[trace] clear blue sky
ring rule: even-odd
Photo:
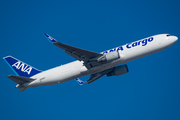
[[[0,57],[11,55],[41,70],[46,70],[75,60],[59,48],[51,44],[43,35],[44,31],[58,40],[64,43],[92,51],[99,52],[141,39],[155,34],[168,33],[180,37],[180,12],[179,8],[180,4],[179,0],[136,0],[119,1],[111,0],[93,0],[87,1],[71,0],[33,0],[29,1],[23,0],[1,0],[0,3]],[[129,73],[116,77],[107,77],[105,76],[89,85],[79,86],[74,80],[57,85],[29,88],[20,94],[15,87],[16,83],[7,78],[6,76],[14,73],[5,62],[1,58],[0,77],[1,75],[0,86],[0,119],[3,120],[26,120],[39,119],[48,120],[52,119],[71,120],[162,120],[180,120],[180,79],[179,75],[180,71],[180,52],[179,47],[180,43],[178,40],[174,45],[167,49],[158,53],[135,60],[128,63]],[[87,80],[88,76],[81,79]]]

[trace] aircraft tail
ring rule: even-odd
[[[18,76],[27,77],[28,77],[28,78],[33,76],[41,72],[43,72],[39,70],[21,61],[11,56],[8,56],[3,58],[7,63],[13,70]]]
[[[16,88],[19,88],[19,92],[21,92],[27,89],[28,88],[26,84],[25,83],[31,82],[35,80],[35,79],[30,78],[26,77],[23,77],[14,75],[13,75],[6,76],[9,78],[13,81],[17,83]]]

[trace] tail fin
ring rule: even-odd
[[[43,71],[38,70],[35,68],[17,59],[11,56],[8,56],[3,58],[7,63],[13,70],[17,75],[25,77],[30,77],[35,75]]]
[[[87,83],[83,81],[78,78],[75,79],[76,81],[79,85],[83,85]]]

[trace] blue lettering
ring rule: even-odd
[[[132,44],[132,48],[133,47],[137,46],[137,42],[135,42]]]
[[[112,52],[116,50],[116,48],[112,49],[108,52]]]
[[[108,53],[108,51],[104,51],[106,52],[103,52],[103,54]]]
[[[142,42],[142,46],[148,45],[147,44],[147,39],[144,39]]]
[[[148,39],[148,43],[149,42],[153,41],[153,37],[151,37]]]
[[[126,46],[128,49],[132,47],[128,46],[131,44],[127,44]]]
[[[119,50],[123,51],[123,47],[121,46],[122,47],[118,47],[117,50],[118,52]]]
[[[141,41],[138,41],[138,45],[140,45]]]
[[[146,46],[148,42],[152,42],[154,38],[152,37],[150,37],[150,38],[142,40],[140,40],[136,42],[131,43],[126,45],[126,48],[129,49],[133,47],[139,46],[142,42],[142,46]],[[104,54],[115,51],[117,50],[117,51],[121,50],[122,52],[124,50],[123,46],[119,46],[121,47],[114,48],[110,50],[102,52],[104,53],[102,54]],[[14,66],[15,66],[15,65],[14,64]],[[18,64],[18,66],[19,66],[19,65]],[[21,66],[22,66],[22,65],[21,64]],[[24,66],[23,67],[24,69]]]

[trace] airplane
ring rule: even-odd
[[[3,58],[16,74],[17,75],[12,75],[6,76],[17,83],[16,88],[19,88],[19,92],[23,91],[30,87],[50,85],[62,83],[67,81],[75,79],[80,85],[89,84],[100,78],[105,75],[110,76],[117,76],[122,75],[129,72],[127,65],[124,63],[146,56],[163,50],[169,47],[175,43],[178,39],[177,37],[169,34],[160,34],[148,37],[134,42],[130,43],[99,53],[86,50],[68,45],[60,42],[55,39],[46,33],[44,33],[45,37],[54,45],[62,49],[69,55],[75,58],[77,61],[72,62],[44,71],[39,70],[15,58],[11,56],[7,56]],[[87,81],[83,81],[78,78],[86,75],[90,75],[90,77]]]

